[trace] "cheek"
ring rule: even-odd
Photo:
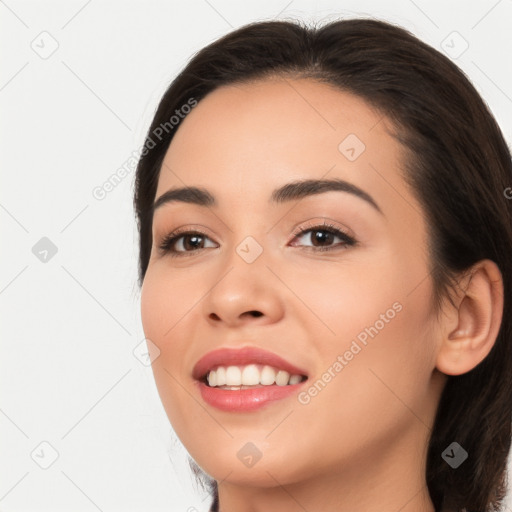
[[[312,398],[306,409],[315,410],[314,416],[327,413],[334,416],[334,424],[342,425],[348,410],[351,417],[361,419],[360,425],[376,425],[371,419],[376,415],[388,418],[388,423],[410,414],[404,404],[415,404],[420,410],[425,399],[431,374],[435,366],[434,351],[435,341],[431,333],[429,302],[432,291],[427,272],[421,264],[413,265],[383,257],[376,263],[357,269],[355,264],[338,270],[330,275],[319,273],[313,281],[304,274],[303,279],[297,279],[295,291],[314,312],[319,312],[321,323],[312,315],[307,315],[307,331],[320,333],[314,342],[320,357],[312,381],[311,396],[303,396],[305,402]]]
[[[179,432],[186,430],[187,423],[183,412],[190,408],[190,395],[184,391],[184,385],[189,386],[189,369],[185,363],[186,357],[187,338],[185,332],[190,326],[187,322],[187,315],[202,294],[182,277],[177,279],[166,272],[156,264],[148,268],[141,291],[141,317],[145,337],[151,340],[158,348],[160,352],[158,356],[152,363],[152,370],[157,388],[162,404],[173,427]]]
[[[166,285],[148,268],[143,284],[141,292],[141,319],[145,336],[158,346],[161,351],[166,349],[162,342],[166,332],[172,324],[172,310],[166,306],[172,292],[164,286]]]
[[[434,365],[431,357],[430,340],[423,329],[428,319],[424,304],[417,305],[415,301],[401,298],[402,310],[392,309],[387,322],[375,322],[372,308],[364,308],[367,313],[371,312],[362,328],[358,321],[350,328],[352,332],[365,334],[365,344],[356,337],[343,336],[338,345],[331,343],[324,353],[323,365],[301,397],[293,419],[302,426],[302,431],[307,433],[303,439],[297,438],[298,443],[304,442],[303,450],[313,452],[327,464],[334,463],[340,458],[372,462],[375,453],[394,443],[406,432],[419,429],[423,430],[429,422],[432,404],[429,388],[430,378]],[[286,443],[286,436],[292,433],[283,429],[274,440]],[[344,324],[340,319],[337,324],[341,332],[344,328]],[[337,356],[342,356],[342,364]]]
[[[300,321],[308,333],[312,335],[316,329],[319,337],[311,336],[311,342],[318,338],[317,349],[324,354],[346,350],[350,347],[351,341],[358,336],[363,341],[370,336],[364,331],[376,323],[378,331],[387,330],[388,326],[398,314],[396,309],[401,309],[407,294],[410,290],[410,282],[414,280],[409,269],[394,261],[386,251],[379,251],[361,259],[360,255],[348,256],[338,264],[327,264],[323,262],[311,261],[304,264],[283,269],[283,281],[293,284],[293,291],[300,303],[290,296],[290,303],[295,305],[292,321]]]
[[[161,350],[165,350],[180,329],[181,324],[201,296],[201,292],[195,280],[191,280],[183,273],[172,273],[165,270],[163,263],[159,262],[148,268],[141,291],[141,319],[146,337],[150,338],[158,345]],[[179,344],[173,341],[172,346],[177,349]]]
[[[159,354],[152,364],[152,368],[157,387],[165,407],[173,407],[185,397],[181,397],[180,385],[190,378],[190,371],[187,358],[187,350],[193,327],[189,322],[195,306],[202,293],[182,277],[172,276],[170,272],[165,272],[155,266],[149,268],[144,280],[141,292],[141,317],[145,337],[152,341],[158,348]]]

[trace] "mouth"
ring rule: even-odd
[[[237,366],[233,365],[227,366],[218,366],[210,370],[200,379],[205,385],[222,389],[226,389],[235,390],[276,385],[279,386],[285,386],[299,384],[307,379],[306,375],[296,373],[291,374],[286,370],[267,365],[257,364],[247,364],[249,365]]]
[[[245,347],[241,349],[220,349],[207,354],[197,362],[193,369],[192,376],[197,382],[203,400],[210,405],[225,411],[249,411],[257,409],[267,404],[287,397],[294,393],[308,378],[307,372],[273,353],[252,347]]]

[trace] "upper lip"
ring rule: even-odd
[[[199,359],[195,365],[192,374],[193,378],[200,380],[204,378],[210,370],[218,366],[232,366],[254,364],[261,364],[270,366],[287,371],[291,375],[303,375],[307,377],[307,372],[297,367],[274,353],[255,347],[244,347],[239,349],[227,348],[222,348],[209,352]]]

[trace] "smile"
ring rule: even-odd
[[[266,365],[261,365],[251,364],[244,366],[230,366],[226,367],[222,366],[217,367],[216,370],[211,370],[207,375],[207,382],[210,387],[215,387],[235,389],[258,386],[267,386],[275,384],[279,386],[292,385],[302,382],[306,377],[298,374],[291,375],[286,370],[282,370]]]
[[[202,399],[208,404],[218,409],[231,412],[256,410],[274,401],[286,398],[298,390],[308,378],[306,372],[295,366],[273,353],[252,347],[246,347],[241,349],[220,349],[207,354],[197,362],[192,373],[200,392]]]

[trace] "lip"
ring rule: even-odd
[[[193,368],[192,375],[194,379],[200,380],[212,369],[219,366],[239,366],[251,364],[259,364],[266,365],[287,371],[291,375],[295,374],[308,376],[307,372],[303,369],[297,367],[274,353],[254,347],[245,347],[237,349],[222,348],[209,352],[198,361]]]
[[[262,364],[285,370],[292,375],[296,374],[308,376],[306,371],[294,365],[273,353],[255,347],[245,347],[240,349],[219,349],[208,353],[199,360],[194,367],[192,374],[195,380],[202,398],[206,403],[220,410],[230,412],[237,412],[254,411],[268,404],[285,398],[297,392],[305,383],[307,379],[297,384],[284,386],[272,385],[236,390],[222,389],[208,386],[203,380],[208,371],[218,366],[257,364]]]
[[[199,387],[199,391],[203,400],[208,404],[223,411],[230,412],[243,412],[254,411],[274,402],[288,397],[296,393],[307,381],[302,382],[294,385],[279,386],[275,384],[273,385],[257,387],[250,389],[230,390],[211,387],[201,381],[195,381],[195,384]]]

